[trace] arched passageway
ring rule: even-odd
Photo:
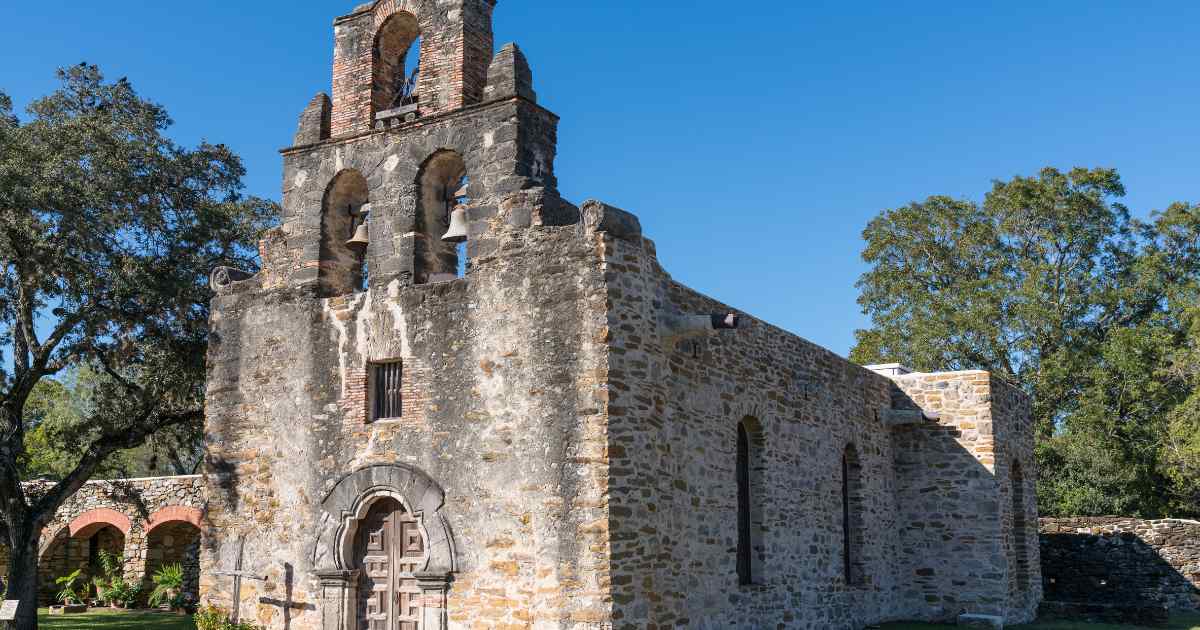
[[[60,588],[56,583],[57,579],[81,569],[83,576],[81,583],[87,588],[86,596],[91,597],[96,593],[91,579],[102,575],[100,556],[103,551],[117,556],[124,552],[126,538],[125,533],[116,525],[97,521],[72,533],[69,527],[61,528],[43,549],[39,569],[39,604],[46,605],[53,603]]]
[[[154,587],[152,578],[162,567],[172,564],[178,564],[182,567],[184,578],[182,592],[197,600],[199,592],[199,559],[200,529],[193,523],[186,521],[172,521],[161,524],[147,533],[145,545],[146,563],[144,582],[144,591],[148,594]]]

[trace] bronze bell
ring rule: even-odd
[[[352,249],[360,252],[365,250],[369,243],[369,231],[365,219],[357,228],[352,238],[347,241],[346,245]]]
[[[452,243],[459,243],[467,241],[467,228],[466,207],[459,204],[452,212],[450,216],[450,225],[448,230],[441,238],[442,241]]]

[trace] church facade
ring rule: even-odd
[[[208,379],[200,589],[202,599],[273,630],[440,630],[448,628],[776,628],[855,629],[890,619],[952,619],[963,613],[1030,620],[1041,596],[1030,403],[1022,393],[984,372],[913,374],[896,365],[865,368],[678,283],[663,269],[636,216],[594,200],[575,205],[559,196],[554,170],[557,116],[538,103],[528,62],[515,44],[493,51],[492,0],[377,0],[336,19],[332,93],[315,97],[302,114],[293,145],[284,150],[282,224],[262,239],[260,272],[215,269]]]

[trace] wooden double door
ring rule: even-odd
[[[385,498],[376,502],[358,528],[355,543],[355,552],[361,571],[357,612],[358,630],[421,630],[422,606],[421,594],[414,573],[423,566],[425,559],[425,545],[416,520],[397,500]]]

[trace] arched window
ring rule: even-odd
[[[444,150],[436,153],[422,166],[418,178],[420,194],[416,222],[417,242],[415,243],[414,278],[417,284],[453,280],[465,272],[465,252],[460,243],[443,240],[450,228],[452,213],[466,204],[465,189],[467,184],[466,167],[462,156],[455,151]]]
[[[842,477],[843,547],[843,575],[847,585],[860,585],[865,583],[865,567],[863,559],[864,534],[862,472],[861,460],[855,446],[851,444],[844,449],[842,460]]]
[[[409,12],[398,11],[385,20],[377,32],[373,50],[373,69],[372,108],[374,114],[417,102],[416,82],[419,75],[420,32],[417,18]]]
[[[1026,515],[1027,509],[1024,488],[1025,480],[1019,462],[1013,461],[1010,473],[1010,478],[1012,493],[1012,521],[1016,579],[1019,590],[1024,591],[1029,587],[1029,571],[1027,529]]]
[[[763,481],[763,466],[761,457],[763,442],[761,426],[755,417],[745,417],[737,426],[736,469],[737,497],[737,572],[740,585],[749,585],[761,582],[764,551],[762,540],[762,529],[763,525],[762,506],[765,489]]]

